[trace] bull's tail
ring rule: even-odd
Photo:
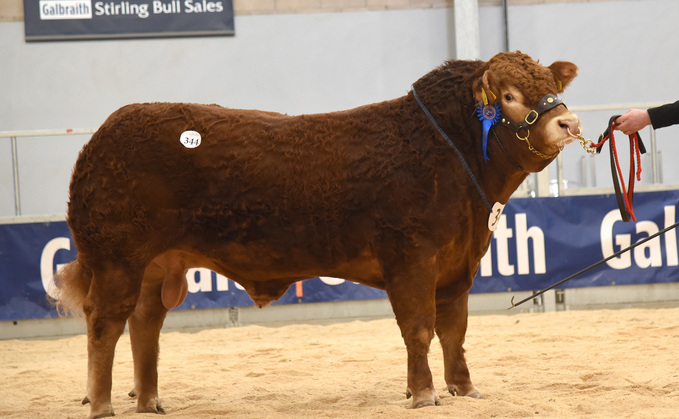
[[[84,266],[78,260],[77,259],[59,270],[55,277],[56,291],[57,300],[54,302],[59,315],[63,317],[71,315],[83,315],[83,304],[86,296],[89,290],[92,279],[92,271]]]

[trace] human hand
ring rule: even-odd
[[[651,124],[650,116],[646,110],[632,109],[616,119],[614,128],[623,132],[624,134],[629,135],[642,129]]]

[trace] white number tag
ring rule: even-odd
[[[189,130],[182,133],[180,137],[180,142],[184,147],[189,148],[194,148],[198,147],[201,143],[201,134],[193,130]]]
[[[496,202],[493,206],[490,214],[488,220],[488,229],[492,232],[496,229],[503,211],[505,205]]]

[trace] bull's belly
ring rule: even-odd
[[[311,254],[305,254],[300,250],[291,250],[286,254],[251,246],[247,246],[231,244],[210,252],[202,252],[195,249],[171,249],[155,257],[146,270],[145,281],[163,281],[162,293],[164,302],[168,309],[173,308],[182,303],[185,296],[186,282],[185,271],[192,268],[207,268],[227,277],[243,286],[255,303],[259,306],[264,306],[281,297],[294,282],[318,276],[329,276],[342,278],[376,288],[385,289],[385,284],[380,265],[377,260],[367,248],[351,259],[330,262],[321,260]]]

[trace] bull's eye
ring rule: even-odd
[[[505,98],[506,102],[507,100],[508,102],[513,100],[513,96],[510,94],[505,94],[504,98]]]

